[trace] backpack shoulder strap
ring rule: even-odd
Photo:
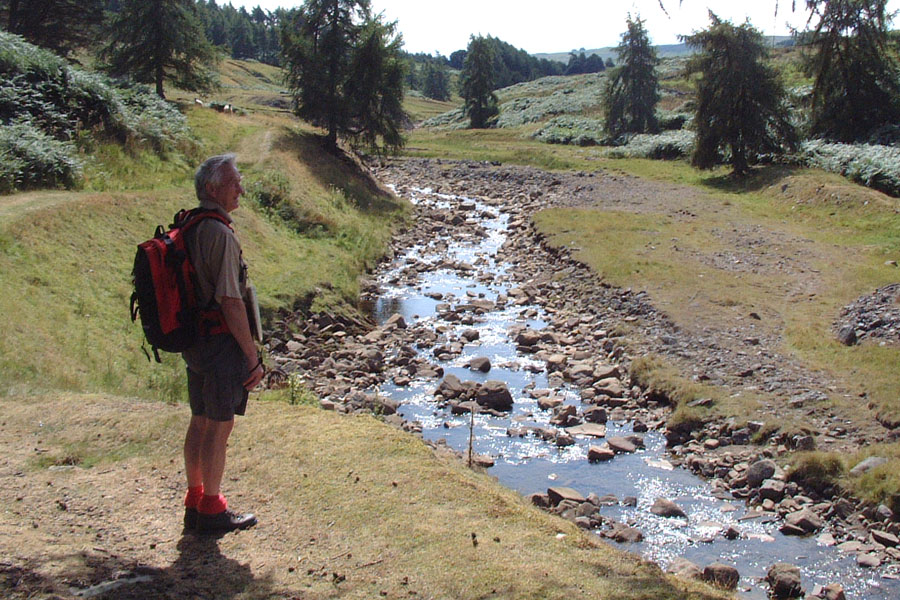
[[[173,227],[179,227],[184,232],[198,224],[203,220],[209,218],[217,220],[233,230],[233,226],[227,218],[216,210],[205,209],[201,207],[190,210],[182,210],[176,213],[174,220]]]

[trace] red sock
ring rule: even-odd
[[[227,503],[226,499],[222,494],[214,495],[208,495],[204,494],[197,507],[199,513],[208,515],[221,513],[227,509]]]
[[[202,483],[201,485],[188,487],[188,489],[184,501],[184,506],[187,508],[194,508],[196,509],[203,495],[203,491],[204,489]]]

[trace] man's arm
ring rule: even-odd
[[[244,387],[249,390],[256,386],[261,380],[264,374],[261,364],[257,365],[258,358],[257,349],[251,334],[244,302],[240,298],[222,297],[219,303],[225,320],[231,333],[234,337],[246,358],[248,366],[253,368],[248,379],[243,382]]]

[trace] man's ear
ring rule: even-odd
[[[215,193],[217,190],[216,186],[214,186],[212,182],[207,182],[205,185],[206,194],[208,198],[215,198]]]

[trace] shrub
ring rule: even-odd
[[[81,178],[82,163],[76,156],[76,149],[72,143],[56,140],[44,133],[30,122],[21,121],[8,125],[0,125],[0,193],[9,193],[13,191],[36,187],[75,187]]]
[[[686,130],[677,130],[664,132],[659,134],[638,134],[623,136],[615,141],[623,145],[607,150],[605,154],[611,158],[640,158],[663,159],[675,159],[689,156],[692,151],[694,140],[694,132]]]
[[[596,145],[602,143],[604,134],[602,121],[598,119],[568,116],[560,116],[552,119],[533,135],[534,139],[547,143],[560,144],[569,144],[581,146]]]
[[[820,493],[826,493],[835,489],[838,485],[837,480],[844,474],[844,465],[839,455],[825,452],[803,452],[796,455],[788,472],[788,480],[797,483],[806,489],[814,490]]]
[[[893,196],[900,196],[900,148],[879,145],[827,143],[821,140],[812,140],[802,144],[800,154],[801,159],[807,165],[843,175],[853,181],[878,190]]]
[[[17,36],[0,31],[0,124],[4,127],[3,157],[9,164],[1,165],[4,191],[44,185],[51,187],[72,187],[80,177],[81,165],[74,157],[74,148],[62,142],[88,143],[94,138],[112,139],[124,144],[149,145],[156,151],[167,151],[188,140],[189,132],[184,115],[143,86],[115,82],[104,76],[75,69],[50,52],[27,43]],[[22,135],[22,139],[14,140],[14,131]],[[48,161],[61,160],[59,165],[53,166]]]

